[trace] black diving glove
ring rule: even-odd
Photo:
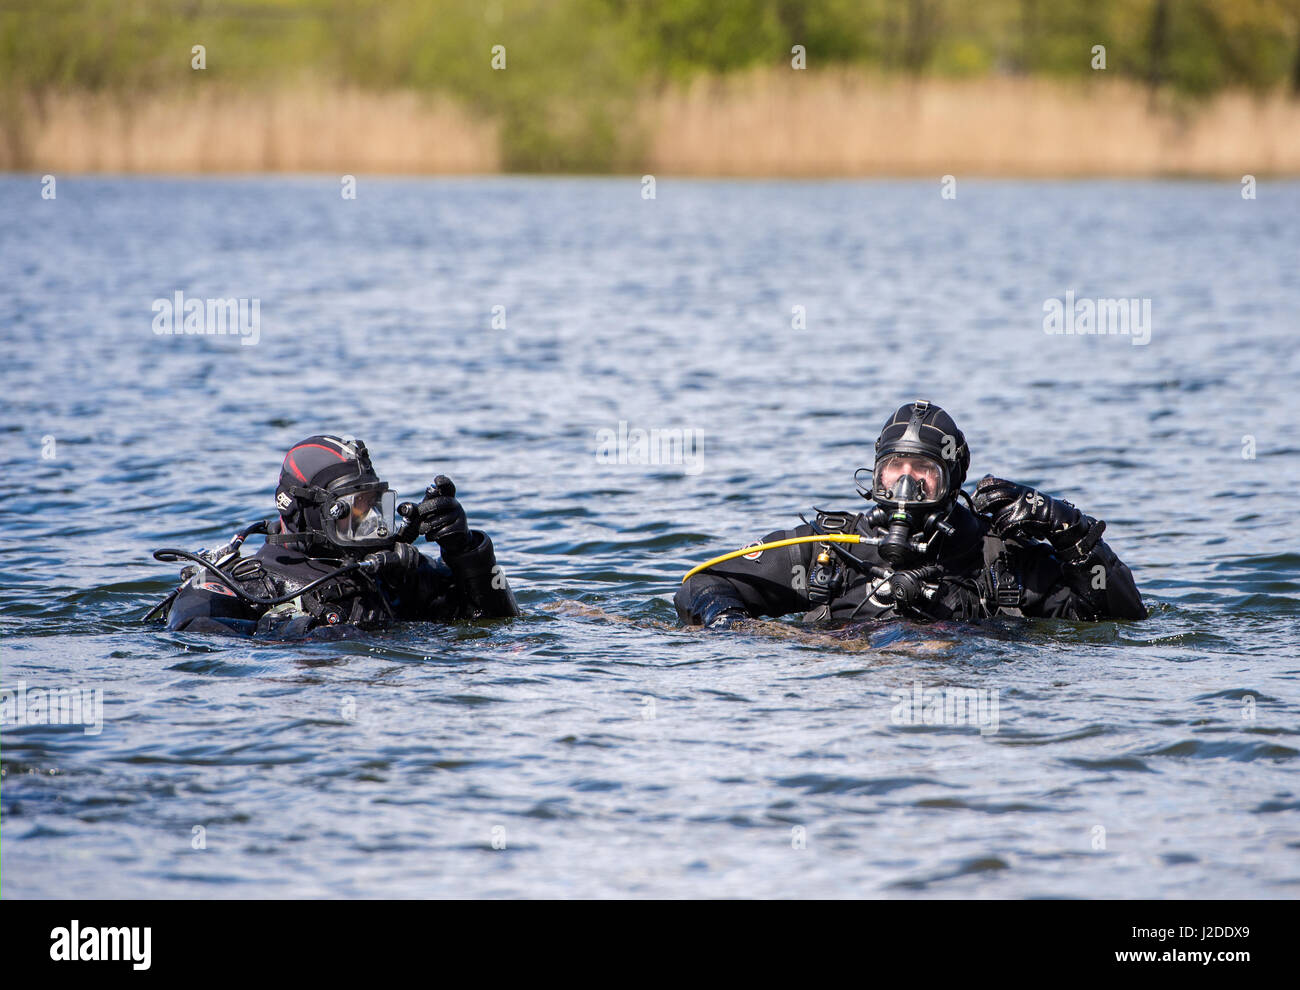
[[[972,501],[978,512],[991,514],[993,530],[997,536],[1046,539],[1068,564],[1086,560],[1104,532],[1105,523],[1083,514],[1070,502],[1053,498],[1031,488],[988,475],[979,482]]]
[[[426,490],[425,497],[414,509],[415,517],[418,521],[418,533],[431,542],[435,542],[447,553],[456,554],[467,548],[472,540],[466,514],[461,504],[455,497],[456,487],[446,475],[439,475]]]
[[[368,573],[380,575],[387,579],[398,582],[413,574],[419,566],[422,556],[417,549],[410,544],[398,542],[392,550],[374,553],[364,558],[362,562],[362,569]]]

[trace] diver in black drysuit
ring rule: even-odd
[[[293,446],[285,457],[276,494],[279,519],[249,530],[267,532],[267,543],[250,557],[237,556],[243,535],[222,551],[207,557],[231,578],[229,582],[203,566],[186,568],[181,587],[159,610],[171,630],[252,635],[274,638],[340,638],[356,631],[382,628],[397,620],[443,621],[519,615],[513,593],[496,563],[492,542],[484,532],[471,530],[451,480],[439,475],[421,502],[394,507],[394,495],[375,472],[363,442],[315,435]],[[437,562],[419,552],[411,543],[420,535],[440,546],[442,560]],[[292,593],[347,565],[352,569],[294,597]],[[230,585],[258,601],[291,595],[290,601],[274,605],[248,601],[232,592]]]
[[[813,523],[771,533],[760,542],[831,533],[858,534],[876,545],[812,542],[761,551],[709,567],[685,581],[674,596],[678,614],[684,623],[727,628],[746,618],[804,612],[804,621],[890,619],[970,621],[1000,615],[1088,620],[1145,618],[1148,614],[1128,568],[1100,538],[1106,526],[1066,502],[991,475],[980,480],[972,500],[961,489],[971,459],[964,436],[946,411],[924,400],[902,406],[886,423],[876,443],[871,486],[859,485],[859,493],[876,505],[865,513],[819,511]]]

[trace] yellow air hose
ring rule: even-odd
[[[850,544],[863,542],[864,538],[858,535],[830,533],[826,534],[802,536],[748,546],[711,559],[693,568],[685,574],[682,580],[683,583],[694,575],[715,565],[746,555],[802,543],[845,543]]]

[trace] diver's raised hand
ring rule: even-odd
[[[979,482],[972,500],[977,511],[990,515],[994,532],[1000,536],[1017,536],[1035,539],[1046,539],[1053,532],[1078,523],[1081,514],[1072,504],[1046,495],[1032,488],[987,475]]]
[[[397,542],[392,550],[373,553],[364,558],[362,562],[362,569],[374,573],[396,580],[404,579],[417,569],[421,560],[421,553],[408,543]]]
[[[414,510],[418,521],[418,533],[428,541],[438,543],[442,550],[453,554],[462,550],[469,544],[471,537],[466,515],[461,503],[455,498],[456,486],[446,475],[439,475],[426,490],[425,497]]]
[[[1034,539],[1046,539],[1067,561],[1074,562],[1086,558],[1101,537],[1106,524],[1082,513],[1070,502],[1045,495],[1037,490],[988,475],[981,479],[972,500],[977,511],[991,515],[993,532],[1000,536],[1016,536]]]
[[[993,530],[1000,535],[1007,533],[1010,527],[1019,514],[1015,512],[1015,506],[1031,489],[1013,482],[987,475],[980,480],[972,497],[972,502],[977,512],[992,516]]]

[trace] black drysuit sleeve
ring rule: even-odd
[[[423,559],[413,577],[395,590],[394,605],[396,615],[399,619],[434,621],[438,620],[513,617],[520,614],[515,598],[502,569],[497,563],[492,542],[485,532],[474,530],[466,549],[454,554],[443,551],[441,563],[436,564],[427,557]]]
[[[1045,543],[1019,544],[1012,553],[1024,590],[1023,615],[1035,617],[1051,617],[1090,621],[1109,619],[1143,619],[1148,615],[1130,570],[1104,541],[1098,541],[1085,559],[1073,564],[1062,563],[1052,549]]]
[[[750,617],[776,617],[814,607],[806,594],[808,569],[817,543],[804,543],[781,548],[764,550],[754,559],[738,557],[692,576],[675,592],[674,603],[681,620],[688,624],[709,624],[723,612],[729,610],[740,611]],[[812,527],[804,525],[792,530],[774,531],[760,542],[772,542],[799,536],[813,535]]]

